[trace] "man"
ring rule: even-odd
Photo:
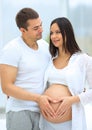
[[[7,112],[6,118],[6,122],[7,130],[39,130],[39,116],[40,116],[39,112],[39,108],[40,106],[41,110],[53,116],[54,112],[48,101],[52,99],[47,96],[40,95],[43,93],[43,83],[44,73],[50,59],[50,55],[48,49],[48,45],[45,41],[41,39],[42,37],[42,22],[37,12],[34,10],[30,8],[23,8],[17,13],[16,18],[16,23],[18,27],[21,32],[21,36],[11,41],[6,45],[2,51],[2,54],[0,58],[1,74],[1,79],[2,89],[5,94],[9,96],[8,100],[7,101],[6,114]]]

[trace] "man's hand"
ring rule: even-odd
[[[50,97],[45,95],[41,95],[39,98],[38,103],[40,108],[43,115],[43,116],[47,118],[47,117],[54,118],[55,116],[55,112],[51,105],[50,106],[50,102],[54,102],[53,101]]]

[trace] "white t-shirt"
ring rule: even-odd
[[[38,50],[34,50],[28,47],[23,41],[21,37],[19,37],[15,39],[7,44],[2,51],[0,59],[0,65],[1,63],[17,67],[18,69],[18,73],[16,78],[15,85],[20,87],[24,89],[33,93],[43,94],[43,83],[44,73],[46,68],[48,64],[50,59],[50,55],[48,47],[48,43],[47,43],[43,40],[42,39],[37,41],[38,46]],[[7,105],[6,112],[11,111],[29,110],[34,111],[39,111],[39,109],[37,103],[31,101],[27,101],[21,100],[11,97],[10,96],[7,102]]]

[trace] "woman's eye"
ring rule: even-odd
[[[62,33],[60,31],[56,31],[56,34]]]
[[[54,32],[50,32],[50,35],[54,34],[52,33]]]
[[[62,32],[58,31],[54,31],[56,32],[50,32],[50,35],[56,34],[60,34]]]

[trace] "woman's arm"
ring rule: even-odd
[[[78,95],[82,104],[85,105],[92,102],[92,57],[91,57],[87,55],[85,55],[85,59],[84,62],[86,70],[85,69],[86,77],[85,78],[88,84],[88,90],[86,90],[86,91],[81,93],[81,94]]]

